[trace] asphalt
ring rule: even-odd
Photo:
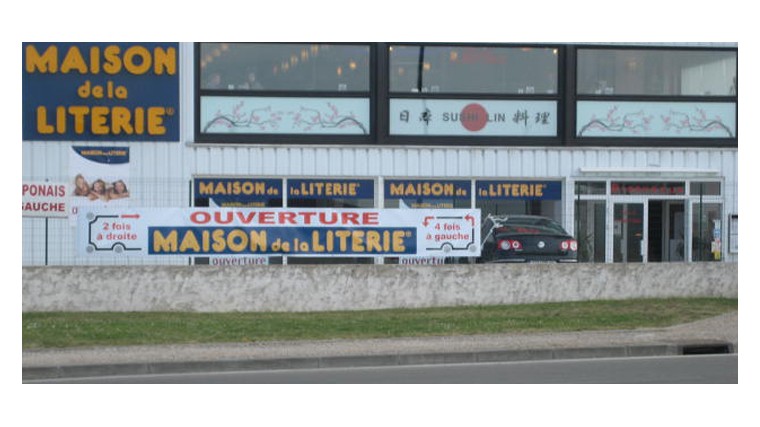
[[[105,347],[89,348],[27,350],[22,352],[22,380],[120,375],[313,368],[458,363],[612,357],[636,357],[717,353],[738,353],[738,312],[734,312],[698,321],[669,327],[625,330],[528,334],[510,334],[361,340],[341,340],[216,344]]]

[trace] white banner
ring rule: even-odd
[[[291,209],[283,208],[259,209],[155,208],[151,209],[83,208],[78,221],[78,246],[80,254],[116,253],[149,256],[160,255],[211,256],[346,256],[350,257],[371,256],[426,256],[467,257],[480,255],[480,209],[445,209],[439,210],[417,209]]]

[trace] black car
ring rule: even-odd
[[[480,261],[484,263],[497,262],[577,262],[577,255],[578,245],[576,240],[564,230],[560,224],[554,220],[546,217],[526,215],[513,215],[493,216],[489,215],[484,221],[482,228],[482,249]]]

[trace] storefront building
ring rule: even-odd
[[[23,265],[150,264],[444,263],[462,260],[373,257],[323,258],[287,256],[234,258],[214,257],[137,258],[118,256],[85,257],[76,249],[76,212],[80,206],[300,208],[480,209],[482,219],[491,214],[531,214],[554,218],[577,239],[580,262],[735,262],[738,258],[738,193],[737,48],[735,44],[460,44],[354,43],[332,44],[246,43],[24,43]],[[102,179],[110,197],[77,197],[75,182]]]

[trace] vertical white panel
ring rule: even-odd
[[[433,155],[431,150],[427,148],[419,149],[420,154],[419,157],[419,171],[420,175],[428,177],[434,175],[433,168]]]
[[[302,176],[316,175],[316,165],[317,161],[316,150],[310,147],[308,148],[303,148],[301,151],[301,163],[302,165],[298,172],[294,171],[290,175]]]
[[[535,177],[535,161],[534,150],[530,149],[525,149],[527,150],[523,150],[521,158],[521,166],[519,174],[522,177]]]
[[[445,160],[445,176],[456,177],[460,176],[458,168],[458,159],[457,150],[449,149],[444,150]]]
[[[509,157],[509,172],[508,176],[515,177],[521,176],[522,168],[522,163],[521,154],[520,150],[516,149],[508,149]]]
[[[367,159],[369,175],[372,176],[376,176],[381,175],[382,166],[381,164],[382,160],[381,155],[381,150],[374,148],[370,148],[372,149],[367,150]]]
[[[414,177],[421,175],[420,154],[420,150],[416,149],[410,149],[405,151],[407,158],[406,162],[407,168],[406,172],[404,174],[405,176]]]
[[[327,149],[323,148],[317,148],[315,151],[315,175],[329,175],[329,154]]]
[[[471,176],[472,172],[472,164],[471,151],[468,149],[463,149],[459,150],[451,150],[457,155],[458,159],[457,166],[457,170],[458,176],[463,177],[467,177]]]
[[[393,153],[392,149],[385,148],[380,151],[380,157],[381,161],[380,174],[387,176],[396,176],[394,170]]]
[[[504,177],[510,175],[510,167],[509,169],[510,161],[510,154],[508,150],[504,149],[497,149],[496,152],[496,160],[494,173],[492,175],[495,177]]]
[[[543,149],[534,150],[535,155],[534,162],[534,176],[539,177],[545,177],[548,175],[547,168],[547,151]]]

